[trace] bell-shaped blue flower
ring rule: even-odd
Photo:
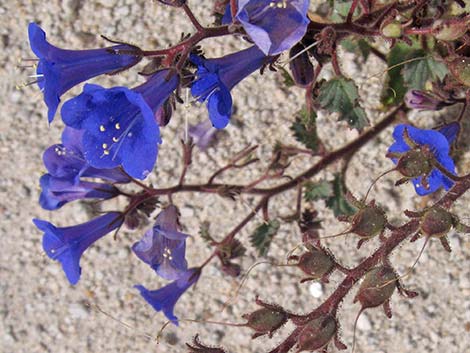
[[[197,67],[196,78],[191,87],[191,94],[201,102],[207,101],[207,106],[209,113],[209,117],[214,127],[219,129],[223,128],[228,124],[232,111],[232,99],[230,90],[243,79],[262,67],[266,63],[267,57],[255,46],[249,48],[220,58],[212,59],[208,59],[195,55],[191,55],[190,59]]]
[[[80,262],[80,257],[87,248],[100,238],[119,227],[122,223],[124,218],[120,212],[111,212],[82,224],[63,228],[59,228],[48,222],[43,220],[35,219],[33,221],[37,228],[44,232],[42,244],[45,252],[52,259],[60,262],[69,282],[74,285],[78,282],[81,273]]]
[[[50,175],[55,178],[68,179],[71,184],[78,184],[82,177],[98,178],[113,183],[127,183],[131,181],[131,178],[119,168],[107,169],[98,169],[90,166],[86,161],[83,154],[83,148],[82,144],[83,132],[66,126],[62,135],[62,144],[56,144],[49,147],[43,154],[43,162]]]
[[[119,195],[120,191],[115,187],[109,184],[83,181],[75,182],[71,179],[65,178],[57,178],[49,174],[44,174],[40,179],[40,184],[42,191],[39,200],[41,207],[47,210],[56,210],[69,202],[81,199],[110,199]]]
[[[412,126],[402,124],[395,127],[393,134],[395,143],[387,150],[394,163],[399,163],[398,156],[403,155],[414,148],[408,144],[414,144],[419,148],[425,148],[429,149],[436,161],[451,174],[455,174],[455,166],[453,161],[449,154],[451,144],[455,139],[459,130],[458,125],[451,124],[443,127],[441,131],[420,129]],[[455,183],[437,169],[433,167],[429,175],[416,177],[411,180],[418,195],[423,196],[434,192],[443,187],[446,191]],[[405,133],[406,128],[407,135],[411,141],[407,141]]]
[[[178,325],[178,319],[174,314],[174,308],[176,303],[183,293],[190,287],[197,282],[200,276],[201,272],[200,268],[191,268],[185,272],[175,281],[157,290],[148,290],[141,285],[136,285],[135,288],[137,288],[144,299],[157,311],[162,311],[165,315],[173,324]]]
[[[162,277],[169,280],[174,280],[180,277],[182,273],[187,270],[187,262],[185,258],[186,239],[189,235],[179,232],[178,215],[178,210],[173,204],[166,208],[158,215],[153,228],[146,232],[142,239],[134,244],[132,249],[137,256],[143,261],[148,264]]]
[[[241,24],[254,43],[262,50],[265,55],[273,56],[291,48],[302,39],[306,32],[309,21],[307,14],[310,0],[238,0],[238,10],[235,17]]]
[[[155,119],[155,113],[178,85],[180,78],[175,74],[168,78],[169,70],[161,70],[149,78],[147,82],[133,89],[125,87],[115,87],[107,89],[97,85],[86,84],[82,93],[78,96],[64,103],[61,112],[64,124],[76,129],[83,130],[83,154],[86,161],[93,167],[100,169],[115,168],[121,166],[130,176],[143,180],[152,170],[156,161],[158,150],[158,144],[161,143],[159,127]]]
[[[77,84],[99,75],[109,73],[117,72],[131,67],[136,64],[141,60],[140,49],[134,46],[126,44],[117,45],[105,48],[88,50],[68,50],[60,49],[47,42],[45,33],[36,23],[30,23],[28,29],[29,38],[31,49],[38,58],[37,70],[36,75],[38,79],[38,84],[40,88],[44,93],[44,99],[48,108],[48,119],[50,123],[53,119],[60,101],[61,95]]]

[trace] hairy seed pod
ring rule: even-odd
[[[308,351],[313,351],[318,350],[326,346],[333,338],[337,332],[338,326],[336,319],[331,315],[327,314],[319,317],[307,323],[302,330],[299,335],[297,345],[297,352]]]
[[[352,221],[352,225],[351,232],[356,234],[361,237],[368,239],[380,234],[384,231],[387,221],[385,214],[379,207],[373,206],[367,206],[360,210],[353,216]]]
[[[396,170],[400,172],[403,176],[411,178],[415,178],[420,176],[429,174],[432,171],[433,167],[426,154],[419,150],[411,150],[406,152],[403,156],[399,158],[397,165]]]
[[[403,28],[401,22],[395,20],[385,25],[381,30],[382,34],[386,37],[391,38],[399,38],[402,36],[403,32]]]
[[[441,207],[437,206],[426,211],[422,217],[420,226],[421,232],[425,235],[429,237],[442,237],[446,235],[454,225],[454,218],[451,213]]]
[[[371,270],[365,275],[354,301],[355,302],[359,301],[361,304],[363,309],[376,307],[385,303],[392,295],[397,285],[397,275],[389,266],[380,266]]]
[[[297,266],[305,273],[311,277],[308,279],[314,280],[322,278],[326,274],[332,271],[335,267],[335,263],[331,256],[324,251],[313,248],[307,252],[301,255],[298,262]]]
[[[269,307],[264,307],[253,312],[252,313],[243,315],[242,317],[247,320],[246,326],[254,330],[253,338],[267,334],[270,338],[275,331],[282,326],[287,322],[287,313],[279,307],[271,306]]]

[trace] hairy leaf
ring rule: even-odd
[[[279,221],[275,220],[271,220],[266,223],[261,224],[256,228],[254,232],[250,237],[250,242],[258,251],[259,256],[266,256],[269,250],[270,245],[274,237],[277,233],[279,229],[280,225]]]
[[[409,59],[415,58],[417,59],[405,64],[403,72],[403,76],[406,86],[410,89],[424,89],[425,85],[428,80],[434,81],[438,79],[442,80],[448,72],[446,65],[437,61],[424,51],[422,50],[416,50],[409,54]]]
[[[345,191],[343,185],[343,178],[341,174],[336,174],[334,179],[332,183],[333,189],[333,195],[326,200],[326,206],[333,210],[335,216],[344,215],[351,215],[355,213],[355,208],[346,200],[345,195]]]
[[[341,41],[340,44],[343,48],[349,52],[359,55],[363,55],[361,56],[365,59],[366,61],[370,53],[370,48],[371,48],[368,42],[364,39],[360,39],[346,38]]]
[[[321,86],[319,95],[317,99],[321,107],[331,112],[336,112],[340,113],[339,120],[346,120],[351,127],[361,130],[370,123],[363,108],[360,107],[358,101],[358,91],[355,83],[351,80],[341,77],[338,78],[335,78],[325,83]]]
[[[317,133],[316,124],[316,115],[315,111],[310,114],[304,109],[297,114],[294,122],[290,128],[293,132],[295,138],[307,148],[315,152],[317,151],[319,145],[319,141]]]
[[[316,183],[312,183],[310,182],[305,184],[305,189],[304,196],[305,200],[310,201],[314,201],[322,199],[325,200],[333,195],[333,186],[331,182],[326,180]]]

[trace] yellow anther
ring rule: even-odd
[[[109,150],[104,150],[103,153],[105,155],[109,155],[110,154]]]
[[[116,137],[113,137],[112,140],[113,142],[117,142],[120,140]]]
[[[104,125],[100,125],[99,129],[102,133],[103,132],[106,130]]]
[[[116,129],[119,130],[121,128],[119,123],[116,123],[115,126]]]
[[[105,143],[103,143],[102,146],[103,149],[105,149],[109,146]]]

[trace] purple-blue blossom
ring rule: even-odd
[[[155,113],[179,84],[179,76],[174,74],[169,76],[170,70],[161,70],[153,75],[143,84],[132,89],[125,87],[115,87],[107,89],[97,85],[87,84],[80,95],[65,102],[61,110],[63,121],[70,127],[84,131],[82,141],[84,159],[93,167],[101,169],[115,168],[121,166],[130,176],[143,180],[152,170],[156,162],[158,151],[158,146],[161,142],[159,127],[155,118]]]
[[[407,143],[405,135],[405,128],[412,142],[420,148],[428,148],[436,160],[451,174],[455,174],[455,166],[453,160],[450,155],[450,146],[457,136],[459,129],[454,125],[444,126],[441,131],[420,129],[409,125],[402,124],[395,127],[393,134],[395,142],[388,150],[393,162],[396,164],[399,160],[397,156],[403,155],[414,147]],[[434,167],[427,176],[421,176],[413,178],[412,182],[418,195],[423,196],[434,192],[443,187],[446,191],[455,183]]]
[[[306,33],[309,21],[307,14],[310,0],[238,0],[238,10],[234,18],[239,21],[253,42],[262,50],[265,55],[273,56],[281,53],[289,49],[299,42]]]
[[[105,235],[118,228],[122,223],[124,218],[120,212],[111,212],[85,223],[69,227],[59,228],[48,222],[43,220],[35,219],[33,221],[37,228],[44,232],[42,243],[45,253],[52,259],[60,262],[69,282],[74,285],[78,282],[81,274],[80,260],[81,256],[90,245]]]
[[[47,210],[54,210],[59,208],[69,202],[81,199],[110,199],[119,195],[120,191],[114,186],[109,184],[84,181],[75,182],[69,178],[57,178],[49,174],[44,174],[40,179],[41,192],[39,200],[41,207]]]
[[[155,223],[152,229],[148,230],[140,241],[135,243],[132,248],[135,254],[143,261],[151,266],[159,276],[169,280],[174,280],[179,278],[187,269],[187,262],[185,258],[186,242],[186,238],[190,235],[179,232],[180,228],[178,221],[178,210],[174,205],[170,205],[158,215]]]
[[[178,279],[159,289],[155,290],[149,290],[141,285],[134,286],[139,290],[142,297],[157,311],[162,311],[165,315],[173,324],[178,325],[178,319],[174,313],[174,308],[176,303],[183,293],[195,283],[197,282],[200,276],[201,272],[200,268],[191,268],[183,273]]]
[[[36,75],[39,87],[44,92],[44,99],[48,109],[48,119],[50,123],[53,119],[60,101],[61,95],[77,84],[99,75],[104,74],[111,74],[132,67],[141,60],[140,49],[134,46],[126,44],[122,44],[100,49],[82,50],[65,50],[56,47],[47,42],[45,33],[36,23],[30,23],[28,29],[29,39],[31,48],[38,59]]]
[[[190,60],[197,65],[196,79],[191,86],[191,94],[201,102],[206,101],[210,119],[214,127],[220,129],[226,127],[229,122],[232,112],[232,98],[230,92],[232,88],[246,77],[260,68],[266,63],[268,58],[255,46],[249,48],[220,58],[208,59],[192,54]]]
[[[192,139],[194,144],[201,150],[206,150],[214,141],[216,134],[218,130],[214,128],[209,120],[205,120],[195,125],[189,125],[188,131],[189,135]]]

